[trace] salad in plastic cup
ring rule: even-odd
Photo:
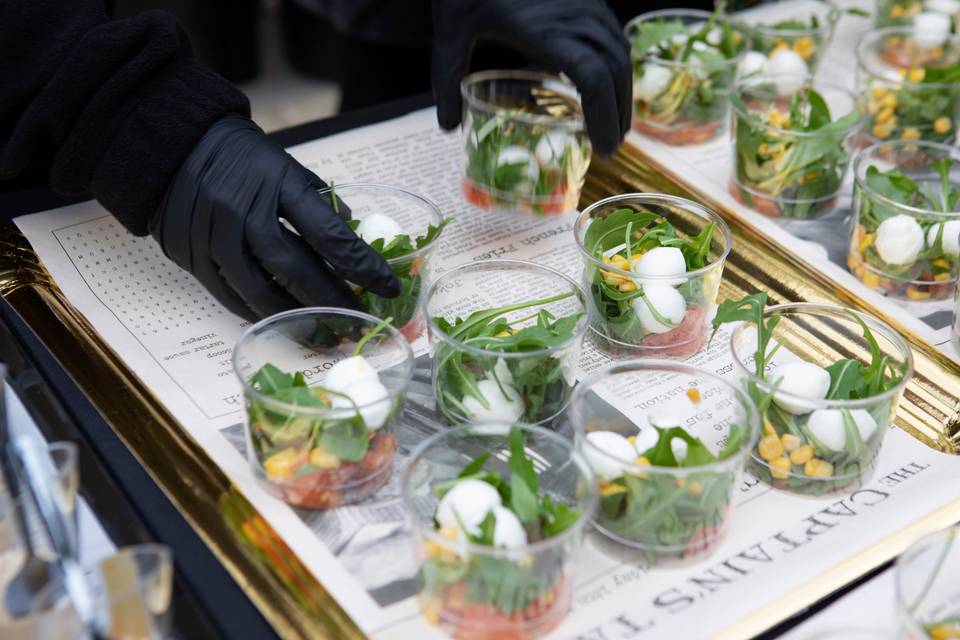
[[[727,529],[737,485],[758,434],[758,416],[748,396],[736,386],[713,373],[684,364],[657,360],[633,360],[615,364],[581,382],[574,393],[569,412],[578,445],[597,476],[600,496],[594,526],[607,537],[642,552],[650,562],[697,559],[715,548]]]
[[[731,194],[743,204],[768,217],[801,220],[817,219],[830,212],[837,201],[863,119],[856,95],[844,87],[793,74],[751,76],[739,81],[731,98],[733,109],[733,169],[730,187]]]
[[[685,358],[699,351],[706,343],[710,318],[715,308],[724,262],[732,246],[732,236],[725,222],[714,212],[692,201],[671,195],[638,193],[610,197],[592,204],[581,213],[575,224],[575,236],[584,264],[583,279],[593,307],[593,329],[601,348],[615,355],[628,354],[656,357]]]
[[[927,0],[930,4],[943,5],[936,9],[932,9],[916,12],[917,3],[912,4],[899,19],[884,21],[878,16],[875,30],[865,36],[861,43],[869,39],[871,52],[886,64],[895,68],[909,68],[928,65],[943,66],[943,61],[950,58],[956,54],[958,28],[957,17],[960,13],[956,8],[960,6],[955,0]],[[938,9],[954,9],[957,15],[951,15]]]
[[[911,26],[917,19],[930,30],[942,30],[945,26],[955,32],[960,24],[960,0],[877,0],[875,7],[875,26],[879,28]]]
[[[913,544],[896,560],[894,574],[896,593],[896,606],[901,638],[912,640],[960,640],[960,582],[956,579],[960,568],[960,528],[952,527],[925,537]]]
[[[376,492],[389,479],[397,443],[392,423],[401,411],[413,366],[413,354],[406,339],[386,320],[380,320],[364,313],[336,308],[308,308],[279,313],[253,325],[241,336],[233,352],[233,365],[244,392],[247,457],[255,476],[270,492],[292,505],[310,509],[329,509],[359,501]]]
[[[529,262],[513,260],[486,260],[450,269],[430,284],[425,304],[431,345],[434,354],[433,383],[437,408],[453,424],[473,421],[520,422],[535,424],[550,424],[563,413],[570,396],[583,339],[589,325],[589,305],[586,296],[574,280],[551,268]]]
[[[427,439],[415,450],[403,475],[403,499],[412,523],[414,550],[419,566],[417,577],[418,598],[422,615],[454,637],[475,640],[539,638],[558,626],[571,608],[574,583],[571,562],[596,505],[596,491],[591,469],[569,441],[536,425],[468,424],[444,431]]]
[[[352,183],[336,185],[318,192],[321,196],[330,198],[335,210],[344,205],[338,198],[349,203],[351,219],[347,222],[356,233],[386,260],[391,270],[400,282],[400,294],[394,298],[386,298],[356,287],[356,292],[366,311],[379,318],[391,318],[392,322],[411,343],[423,333],[425,324],[419,305],[423,286],[431,277],[430,263],[442,231],[452,218],[444,218],[436,205],[425,198],[400,188],[382,184]]]
[[[848,267],[867,286],[920,311],[951,308],[960,265],[960,150],[936,143],[900,141],[873,145],[859,153],[854,163],[855,184]]]
[[[627,24],[625,32],[630,43],[633,68],[633,130],[671,145],[683,145],[707,142],[721,134],[730,107],[725,93],[733,86],[739,66],[749,47],[749,38],[723,14],[690,9],[665,9],[639,15]]]
[[[757,478],[773,487],[800,495],[817,496],[849,491],[862,485],[872,474],[884,435],[890,427],[904,386],[913,372],[911,349],[899,334],[878,319],[842,307],[810,303],[797,303],[766,307],[765,292],[721,303],[713,326],[733,321],[742,322],[732,333],[731,346],[735,362],[748,394],[757,406],[763,424],[760,436],[747,468]],[[802,357],[793,352],[806,344],[809,348]]]
[[[555,75],[515,70],[511,71],[483,71],[466,76],[461,85],[464,107],[464,172],[462,191],[468,201],[479,208],[506,211],[521,211],[543,215],[568,213],[576,210],[591,155],[591,146],[586,134],[582,109],[575,86]]]

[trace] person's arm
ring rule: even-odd
[[[62,194],[92,194],[131,231],[139,236],[148,233],[148,222],[181,164],[211,125],[229,113],[249,115],[249,103],[241,91],[192,59],[189,40],[170,14],[151,10],[131,19],[111,21],[106,16],[102,0],[6,0],[0,21],[0,180],[13,178],[27,169],[49,167],[50,185]]]

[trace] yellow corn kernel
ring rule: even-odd
[[[895,109],[898,103],[897,96],[893,91],[886,93],[880,101],[880,106],[886,108]]]
[[[701,394],[697,388],[692,387],[687,389],[685,393],[689,400],[695,405],[701,403]]]
[[[451,525],[449,526],[444,526],[439,530],[439,534],[443,537],[450,540],[458,540],[460,532],[458,527],[455,525]]]
[[[912,300],[922,300],[926,299],[930,297],[930,293],[918,289],[911,285],[907,288],[906,293],[907,297]]]
[[[943,269],[950,269],[950,262],[943,258],[937,258],[932,260],[931,264],[936,267]]]
[[[681,488],[686,486],[687,482],[686,478],[682,477],[681,477],[674,479],[674,482],[677,487],[681,487]]]
[[[915,3],[906,8],[903,12],[901,17],[912,17],[919,13],[922,9],[922,3]]]
[[[944,282],[952,279],[950,273],[942,272],[943,273],[934,274],[934,280],[940,282]]]
[[[767,119],[770,124],[776,127],[785,129],[790,127],[790,120],[789,116],[773,109],[767,114]]]
[[[814,449],[810,444],[806,444],[799,447],[790,453],[790,461],[796,465],[804,465],[813,458]]]
[[[781,436],[781,442],[785,451],[789,453],[794,451],[803,444],[798,436],[788,433],[786,433]]]
[[[921,135],[920,131],[914,127],[907,127],[902,131],[901,135],[901,139],[907,141],[915,141],[920,139]]]
[[[872,128],[872,133],[875,137],[879,138],[884,139],[890,136],[893,129],[893,125],[889,124],[875,124]]]
[[[903,16],[904,10],[902,6],[898,5],[894,5],[889,12],[889,16],[892,18],[899,18]]]
[[[873,100],[869,100],[867,104],[867,114],[870,116],[875,116],[880,110],[883,106],[878,102]]]
[[[631,445],[635,445],[637,437],[638,436],[632,435],[634,436],[629,436],[628,435],[627,440]]]
[[[421,612],[426,621],[430,624],[435,626],[439,624],[439,613],[436,608],[427,606],[421,607]]]
[[[628,293],[633,292],[637,290],[636,284],[632,282],[627,281],[622,283],[618,285],[618,290],[621,292]]]
[[[933,124],[933,129],[936,133],[941,134],[947,133],[951,130],[952,126],[952,122],[949,117],[943,116],[935,120]]]
[[[870,96],[875,100],[879,102],[887,95],[888,91],[885,87],[876,85],[871,88],[870,92]]]
[[[874,289],[878,288],[880,284],[880,278],[876,273],[865,271],[862,276],[862,280],[865,286]]]
[[[863,236],[860,242],[859,247],[860,252],[865,251],[868,247],[872,245],[875,239],[875,234],[867,234]]]
[[[808,477],[817,478],[826,478],[833,475],[833,465],[830,463],[818,458],[812,458],[804,464],[804,472]]]
[[[911,68],[907,74],[907,78],[909,82],[914,83],[919,83],[923,81],[925,77],[925,68]]]
[[[631,260],[634,262],[638,260],[642,257],[642,254],[638,253],[636,253],[632,255]]]
[[[795,52],[805,60],[809,60],[815,52],[816,48],[815,42],[810,37],[802,37],[795,41],[793,47],[794,52]]]
[[[763,427],[765,434],[769,435],[776,436],[776,431],[769,421],[764,418]]]
[[[960,626],[947,623],[949,624],[940,624],[931,628],[929,632],[931,640],[955,640],[960,639]]]
[[[320,447],[315,447],[310,451],[309,460],[310,464],[321,469],[332,469],[340,466],[340,459],[335,455]]]
[[[496,334],[495,337],[501,338],[510,337],[511,335],[510,331],[505,330]]]
[[[615,265],[616,264],[627,264],[628,262],[627,258],[620,254],[615,254],[612,259]]]
[[[703,491],[703,487],[701,483],[697,481],[693,481],[688,484],[687,489],[690,494],[696,496],[702,495]]]
[[[778,479],[785,479],[789,477],[791,466],[790,461],[785,457],[780,457],[768,462],[770,468],[770,472],[773,478]]]
[[[267,458],[264,463],[264,468],[268,476],[279,479],[287,479],[291,477],[296,469],[303,462],[303,457],[300,451],[293,447],[289,447],[278,452]]]
[[[760,439],[758,446],[758,452],[762,459],[769,461],[773,460],[782,456],[784,451],[784,447],[779,438],[775,435],[767,435]]]
[[[889,107],[884,107],[877,115],[875,119],[876,123],[881,124],[886,124],[891,123],[893,119],[894,113],[893,109]]]
[[[602,256],[602,260],[604,264],[612,264],[612,260],[607,256]]]
[[[427,540],[425,543],[424,548],[426,555],[430,557],[436,557],[442,555],[444,551],[444,547],[436,542],[432,540]]]
[[[640,456],[636,459],[635,464],[640,465],[646,466],[650,466],[651,463],[650,463],[649,459],[644,456]]]
[[[626,491],[626,488],[622,485],[614,483],[601,483],[600,494],[603,497],[607,497],[615,495]]]

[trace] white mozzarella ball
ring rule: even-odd
[[[940,224],[932,225],[927,233],[927,245],[932,247],[935,242],[942,226],[943,229],[941,241],[944,252],[947,256],[954,258],[960,257],[960,220],[954,220]]]
[[[915,16],[913,23],[913,34],[916,45],[923,49],[933,49],[942,45],[949,36],[952,24],[951,16],[936,11],[925,11]]]
[[[522,547],[527,544],[527,539],[526,532],[517,516],[507,508],[499,505],[492,508],[495,519],[495,523],[493,535],[493,543],[495,547],[500,547],[509,549]]]
[[[924,3],[924,9],[928,11],[941,13],[950,16],[960,14],[960,0],[926,0]]]
[[[807,81],[808,69],[807,64],[800,55],[789,49],[782,49],[773,53],[766,65],[766,72],[774,77],[778,92],[782,96],[795,94],[803,88]]]
[[[340,360],[332,366],[322,384],[323,388],[336,392],[340,392],[355,382],[368,379],[379,379],[377,372],[361,354]]]
[[[688,35],[681,33],[672,36],[670,40],[673,45],[677,47],[680,47],[686,44],[688,40]]]
[[[396,236],[403,233],[402,227],[392,218],[384,214],[378,212],[361,219],[356,230],[357,235],[366,242],[370,243],[377,239],[383,239],[385,245],[390,243]]]
[[[693,51],[702,52],[719,53],[716,48],[711,46],[703,41],[695,41],[692,46]]]
[[[649,426],[641,428],[635,439],[634,446],[638,455],[641,455],[653,447],[656,446],[659,440],[659,433],[653,424]]]
[[[673,437],[670,443],[671,450],[678,463],[682,463],[685,459],[687,455],[689,447],[688,443],[680,437]]]
[[[587,434],[586,439],[592,446],[584,446],[584,454],[591,467],[600,479],[609,481],[622,476],[625,469],[636,460],[637,455],[634,446],[624,437],[618,433],[610,431],[594,431]]]
[[[512,374],[505,359],[499,357],[493,368],[493,372],[499,382],[505,385],[512,385],[514,381]]]
[[[472,396],[466,396],[462,402],[465,409],[471,413],[469,417],[477,421],[484,422],[512,423],[517,421],[523,413],[523,404],[517,391],[511,386],[506,384],[498,385],[496,381],[491,379],[487,379],[477,382],[478,389],[489,407],[484,407],[481,402]]]
[[[498,491],[491,485],[483,481],[475,479],[466,479],[453,486],[440,500],[435,517],[441,527],[465,527],[470,534],[475,535],[479,533],[479,526],[491,510],[501,505],[501,497]]]
[[[376,378],[366,378],[354,382],[341,391],[342,395],[333,395],[331,399],[333,409],[343,409],[353,411],[358,410],[366,426],[369,431],[376,431],[384,425],[390,413],[391,406],[389,390]],[[336,416],[340,417],[340,412],[336,412]]]
[[[845,436],[842,410],[832,409],[819,409],[811,413],[806,424],[807,428],[814,437],[827,448],[833,451],[840,451],[844,449]]]
[[[633,88],[634,99],[646,101],[652,100],[665,91],[671,82],[672,74],[670,70],[660,65],[649,63],[644,65],[643,71],[643,75],[635,80]]]
[[[534,182],[538,179],[540,170],[539,165],[531,152],[526,148],[520,146],[512,145],[504,148],[500,150],[497,156],[496,164],[498,167],[517,164],[525,164],[524,173],[526,177],[530,182]]]
[[[875,246],[880,257],[884,262],[893,265],[903,265],[913,263],[924,247],[924,236],[923,231],[919,224],[912,216],[901,214],[886,219],[879,225],[876,236]]]
[[[750,76],[761,75],[766,72],[767,62],[767,57],[762,53],[755,51],[750,51],[744,57],[740,63],[738,69],[740,77],[743,78]]]
[[[721,43],[723,38],[723,33],[722,29],[718,27],[715,27],[709,31],[706,37],[707,43],[717,48]]]
[[[864,442],[868,441],[876,430],[878,425],[874,417],[867,411],[863,409],[856,409],[849,412],[856,425],[860,436]]]
[[[775,369],[771,375],[770,383],[778,388],[774,396],[774,402],[780,407],[791,414],[800,415],[809,412],[815,407],[809,403],[783,397],[783,393],[787,393],[797,396],[814,400],[821,400],[825,398],[829,390],[831,381],[829,373],[824,369],[812,363],[800,361],[784,364]]]
[[[686,263],[683,254],[679,248],[673,247],[656,247],[644,253],[633,262],[633,271],[643,277],[649,277],[682,275],[686,273]],[[656,284],[669,284],[674,285],[683,283],[687,278],[665,280],[657,280]]]
[[[545,165],[551,165],[559,163],[562,158],[567,147],[570,142],[570,137],[567,132],[561,129],[558,129],[549,131],[540,137],[535,148],[535,155],[540,164]]]
[[[663,284],[643,284],[643,295],[633,299],[631,303],[644,331],[648,333],[666,333],[676,328],[682,323],[686,310],[686,303],[682,295],[671,286]],[[656,310],[657,314],[668,322],[661,322],[654,314],[650,307]]]

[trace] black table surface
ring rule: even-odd
[[[172,547],[176,567],[173,609],[173,632],[177,638],[269,638],[276,634],[206,545],[146,472],[29,326],[29,319],[22,317],[0,297],[0,360],[9,366],[10,383],[48,440],[71,440],[80,446],[81,491],[115,545],[119,547],[148,542],[159,542]],[[398,116],[432,104],[429,96],[422,95],[320,120],[270,134],[280,145],[289,146]],[[0,181],[0,216],[6,220],[87,200],[54,193],[45,186],[5,185]]]

